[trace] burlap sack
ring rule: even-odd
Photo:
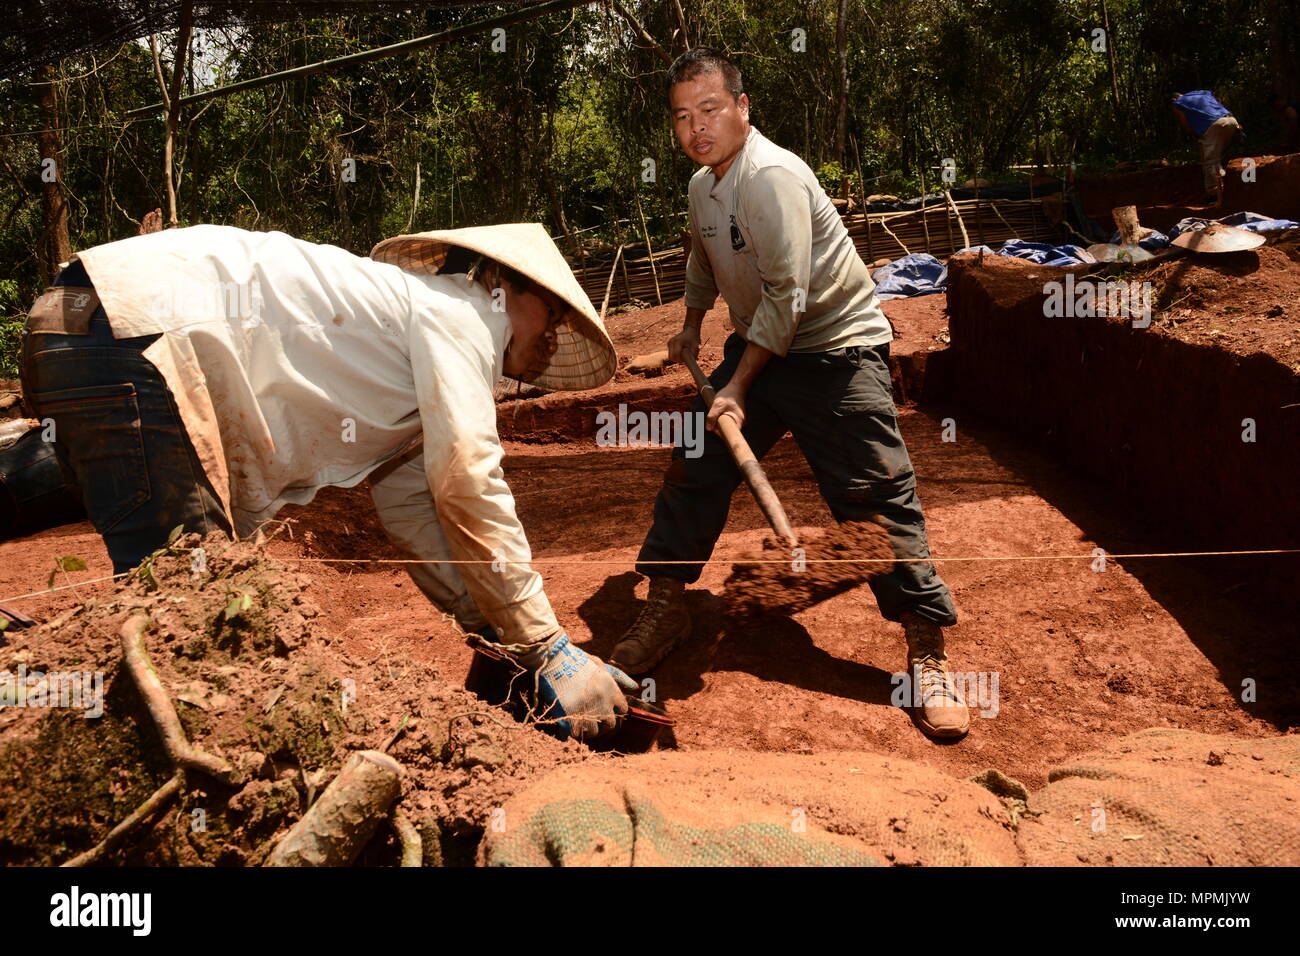
[[[488,865],[717,865],[1020,865],[1009,815],[999,799],[984,788],[911,761],[850,752],[816,756],[725,752],[661,752],[556,770],[508,802],[480,846],[479,862]]]
[[[1047,866],[1093,865],[1290,866],[1300,865],[1300,734],[1253,740],[1172,729],[1150,729],[1118,739],[1097,753],[1082,756],[1049,772],[1049,785],[1031,794],[1030,809],[1041,813],[1022,822],[1018,838],[1028,865]]]

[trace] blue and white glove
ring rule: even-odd
[[[570,737],[580,740],[592,740],[618,729],[627,710],[625,691],[635,694],[640,690],[639,685],[621,670],[584,651],[572,643],[567,633],[562,631],[553,637],[511,657],[533,674],[538,715],[543,727],[563,738]]]

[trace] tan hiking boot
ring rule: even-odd
[[[653,670],[691,630],[691,622],[686,606],[683,582],[669,578],[651,578],[648,598],[637,619],[612,652],[609,661],[629,675],[639,676]]]
[[[969,731],[969,712],[947,668],[942,629],[937,624],[911,613],[903,615],[903,624],[908,645],[909,675],[920,703],[912,709],[912,717],[924,734],[933,738],[950,739],[963,736]]]

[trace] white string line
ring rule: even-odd
[[[517,561],[504,559],[434,560],[359,558],[328,558],[304,556],[277,556],[276,560],[333,563],[435,564],[478,565],[509,564],[526,566],[531,564],[576,565],[586,564],[601,565],[643,564],[650,565],[702,565],[724,563],[755,564],[792,564],[793,558],[752,559],[742,554],[698,560],[659,560],[538,558],[530,561]],[[1110,559],[1277,554],[1300,554],[1300,549],[1143,553],[1113,553],[1070,555],[963,556],[957,557],[877,558],[800,558],[801,564],[952,562],[1060,560],[1094,560],[1100,556]]]
[[[21,595],[0,599],[0,604],[32,597],[53,593],[71,588],[113,580],[117,578],[126,576],[127,572],[123,574],[91,579]]]
[[[1111,553],[1071,555],[970,556],[911,558],[817,558],[799,559],[801,564],[857,564],[930,562],[937,563],[1072,560],[1174,558],[1189,557],[1300,554],[1300,549],[1258,549],[1237,551],[1162,552],[1144,553]],[[352,558],[329,558],[276,555],[273,560],[324,563],[360,563],[414,565],[430,564],[459,565],[560,565],[624,566],[641,563],[652,565],[766,564],[791,565],[793,559],[749,559],[742,556],[714,557],[701,561],[681,560],[642,561],[626,559],[595,560],[591,559],[539,558],[530,561],[498,560],[460,560]],[[0,604],[53,593],[71,588],[108,581],[127,576],[130,572],[122,573],[0,599]]]

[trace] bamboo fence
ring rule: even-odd
[[[1059,226],[1045,213],[1042,199],[1022,200],[984,199],[954,200],[950,198],[916,210],[848,215],[842,219],[864,262],[869,266],[881,260],[892,260],[911,253],[925,252],[944,259],[967,245],[985,244],[995,248],[1007,239],[1018,238],[1033,241],[1059,241]],[[684,296],[686,253],[681,245],[647,251],[647,244],[625,245],[619,257],[614,246],[570,263],[592,302],[607,301],[611,309],[636,301],[655,305]]]

